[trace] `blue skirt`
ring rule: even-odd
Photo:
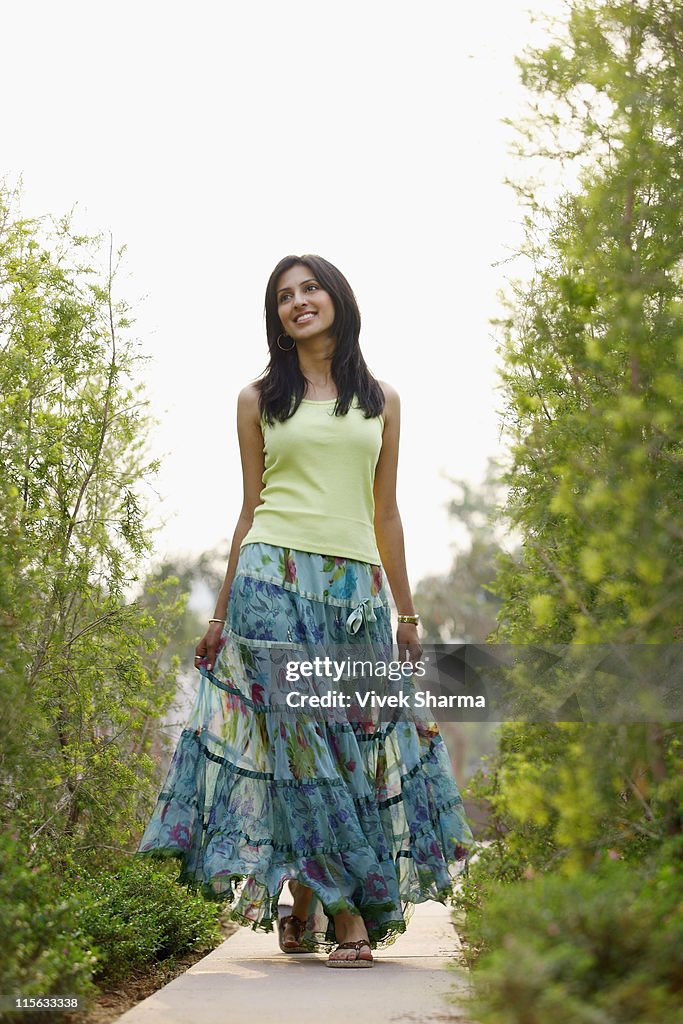
[[[250,542],[241,548],[217,658],[211,672],[202,662],[197,699],[176,748],[163,789],[136,852],[141,855],[177,857],[181,864],[180,881],[230,904],[230,915],[242,924],[271,931],[277,922],[279,897],[286,879],[295,879],[314,890],[303,946],[323,950],[334,944],[333,915],[345,909],[363,916],[372,946],[389,944],[404,930],[413,905],[426,900],[445,901],[472,853],[473,839],[443,740],[434,722],[357,720],[339,709],[326,714],[281,714],[283,692],[293,687],[277,658],[317,656],[357,644],[390,661],[393,653],[390,614],[381,565]]]

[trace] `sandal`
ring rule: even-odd
[[[340,943],[336,948],[337,950],[344,949],[356,949],[356,957],[353,959],[328,959],[326,962],[328,967],[337,968],[371,968],[374,964],[374,959],[361,958],[360,954],[362,946],[366,946],[371,949],[370,944],[368,940],[363,939],[355,942],[350,942]]]
[[[301,938],[306,929],[307,922],[300,919],[292,914],[278,918],[278,934],[279,946],[282,951],[286,953],[298,953],[309,952],[309,950],[301,946]],[[294,937],[285,939],[285,926],[289,924],[294,932]]]

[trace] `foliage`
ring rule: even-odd
[[[86,999],[96,991],[90,977],[98,961],[90,936],[83,930],[79,917],[79,901],[75,896],[60,893],[55,885],[54,873],[47,861],[31,865],[25,864],[24,847],[18,835],[0,830],[0,926],[2,930],[2,956],[0,960],[0,989],[4,995],[22,996],[69,995]]]
[[[478,489],[461,480],[451,481],[461,493],[449,503],[449,515],[466,529],[469,540],[469,549],[457,553],[449,571],[445,574],[426,577],[420,580],[415,590],[415,602],[420,611],[424,640],[430,643],[483,643],[494,628],[501,599],[491,592],[490,585],[496,575],[496,557],[502,551],[495,520],[501,489],[495,478],[497,466],[490,460],[484,482]]]
[[[615,858],[613,851],[604,851],[594,870],[566,878],[550,874],[538,875],[514,886],[494,885],[483,914],[469,913],[464,935],[470,945],[484,949],[478,964],[488,983],[480,987],[470,1011],[483,1024],[534,1024],[552,1020],[560,1024],[614,1024],[653,1021],[669,1024],[680,1021],[680,995],[683,984],[683,876],[674,865],[683,853],[680,835],[662,845],[652,857],[636,865]]]
[[[72,890],[79,905],[77,916],[82,931],[89,936],[98,957],[94,978],[100,983],[116,980],[141,965],[183,955],[192,950],[201,951],[213,949],[223,939],[218,924],[220,908],[176,882],[177,870],[171,871],[134,858],[114,864],[107,872],[83,874]]]
[[[207,605],[213,613],[215,595],[223,581],[229,552],[226,544],[196,556],[176,555],[166,555],[150,572],[150,578],[162,583],[172,577],[176,580],[179,592],[193,595],[202,587],[205,593]],[[174,630],[173,641],[170,648],[180,656],[190,645],[194,647],[198,639],[197,631],[206,628],[206,618],[203,611],[201,615],[188,604]],[[139,599],[141,604],[147,606],[147,597],[143,592]]]
[[[482,485],[475,487],[463,480],[451,480],[458,492],[448,505],[449,516],[466,530],[468,547],[457,550],[448,572],[421,578],[414,591],[415,603],[420,612],[423,639],[427,644],[454,643],[483,643],[496,627],[496,615],[502,601],[490,589],[496,573],[496,559],[502,549],[497,520],[502,488],[496,479],[498,468],[494,460],[490,460]],[[495,748],[495,724],[487,722],[458,722],[440,721],[440,730],[449,750],[454,771],[461,788],[478,765],[483,755]]]
[[[670,953],[683,930],[681,809],[683,805],[683,727],[646,725],[614,726],[581,723],[529,724],[507,723],[502,727],[500,749],[469,787],[473,795],[487,799],[491,810],[487,833],[455,902],[465,917],[461,926],[466,960],[475,971],[476,1000],[472,1012],[480,1021],[524,1023],[549,1019],[595,1022],[674,1021],[683,977],[681,959]]]
[[[501,326],[506,429],[511,442],[506,515],[524,537],[521,561],[502,556],[495,591],[503,600],[500,639],[511,640],[670,642],[681,638],[683,597],[683,446],[683,177],[683,95],[678,87],[683,49],[683,11],[669,0],[623,0],[572,2],[565,36],[519,60],[523,81],[537,96],[530,119],[519,124],[523,150],[556,158],[577,157],[579,188],[547,205],[531,184],[516,187],[530,209],[523,252],[534,270],[530,281],[514,283]]]
[[[0,831],[0,924],[3,936],[3,954],[0,960],[0,988],[5,995],[29,996],[64,995],[77,996],[86,1002],[97,993],[97,986],[121,979],[142,965],[166,961],[193,951],[201,952],[213,949],[223,938],[218,926],[220,908],[174,882],[176,871],[134,859],[110,863],[104,871],[70,870],[63,879],[57,879],[50,863],[43,859],[26,863],[25,850],[18,834]],[[65,1015],[45,1012],[39,1018],[59,1020]]]
[[[140,386],[132,383],[138,360],[127,303],[114,300],[114,282],[124,250],[103,252],[103,240],[75,234],[68,217],[50,225],[17,214],[18,195],[0,186],[0,457],[4,466],[0,496],[0,529],[8,541],[0,556],[0,594],[3,604],[0,644],[3,660],[0,688],[7,714],[0,725],[0,792],[3,810],[33,849],[37,843],[58,869],[86,854],[107,859],[108,849],[126,847],[135,831],[139,800],[152,785],[153,764],[147,753],[154,724],[173,696],[176,664],[163,664],[163,652],[185,600],[170,581],[148,585],[145,603],[127,598],[142,554],[150,549],[142,491],[159,465],[145,456],[150,421]]]
[[[479,853],[458,903],[465,910],[484,904],[489,881],[510,883],[552,871],[569,878],[599,863],[606,851],[636,867],[644,858],[655,853],[668,838],[681,832],[683,797],[683,727],[676,722],[666,727],[642,723],[616,726],[599,723],[562,723],[540,724],[505,723],[501,728],[499,749],[470,784],[471,794],[488,800],[490,815],[487,832],[481,837],[489,844]]]
[[[526,644],[669,644],[681,639],[683,598],[683,479],[681,474],[683,417],[683,94],[678,86],[683,48],[683,10],[669,0],[569,0],[567,23],[549,43],[519,59],[523,82],[532,93],[530,117],[518,124],[522,154],[560,161],[576,174],[576,187],[556,197],[533,180],[515,187],[528,209],[523,253],[531,269],[529,280],[513,282],[500,328],[505,427],[512,446],[503,482],[509,487],[503,515],[522,538],[521,558],[501,555],[493,591],[502,599],[497,639]],[[504,724],[499,748],[470,788],[491,807],[487,844],[476,854],[458,900],[477,993],[474,1014],[483,1022],[531,1024],[548,1020],[605,1024],[678,1020],[683,976],[679,949],[683,929],[680,874],[683,782],[683,728],[675,722],[608,723]]]

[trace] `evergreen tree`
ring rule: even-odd
[[[140,803],[148,802],[153,765],[147,754],[151,723],[161,714],[173,696],[176,665],[162,662],[168,635],[185,602],[173,580],[153,585],[144,602],[127,598],[137,579],[136,566],[152,542],[144,523],[142,488],[158,467],[145,453],[150,422],[140,385],[133,384],[138,355],[127,306],[113,298],[114,277],[122,256],[98,238],[85,238],[72,231],[68,217],[52,224],[23,218],[16,212],[19,196],[0,188],[0,458],[3,466],[0,511],[3,541],[0,559],[0,643],[3,714],[0,726],[1,822],[21,831],[29,850],[52,845],[64,858],[72,851],[125,847],[134,834]],[[104,249],[104,269],[97,268]]]
[[[496,480],[497,465],[490,460],[484,482],[477,489],[463,480],[451,480],[460,492],[449,504],[448,509],[451,518],[465,527],[470,545],[465,549],[458,550],[447,573],[421,578],[415,589],[415,601],[420,613],[424,639],[429,643],[485,643],[496,626],[496,614],[502,602],[490,590],[496,574],[496,558],[502,550],[496,514],[501,500],[501,486]]]
[[[496,589],[503,599],[501,638],[514,640],[671,642],[680,638],[683,619],[683,262],[683,8],[670,0],[614,0],[571,4],[566,36],[519,59],[523,82],[535,97],[531,118],[520,125],[523,152],[579,163],[579,187],[548,205],[532,185],[517,185],[520,197],[530,206],[524,251],[535,267],[530,283],[515,285],[501,326],[506,423],[512,444],[507,515],[524,537],[522,562],[507,560]]]
[[[527,52],[517,63],[531,96],[531,115],[519,125],[522,152],[537,161],[560,160],[576,183],[557,197],[532,180],[516,187],[528,210],[523,251],[533,270],[528,280],[514,283],[500,325],[505,422],[511,444],[504,513],[523,538],[520,559],[502,556],[494,590],[503,600],[498,639],[521,643],[671,643],[682,640],[683,600],[683,277],[683,6],[672,0],[569,0],[567,22],[548,45]],[[676,722],[615,725],[574,722],[506,723],[480,792],[491,804],[490,844],[474,865],[463,902],[469,911],[467,935],[478,970],[474,1014],[483,1024],[535,1020],[677,1021],[680,1016],[681,956],[671,953],[681,932],[680,885],[682,766],[681,726]]]

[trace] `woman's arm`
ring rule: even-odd
[[[380,382],[385,395],[384,426],[382,446],[375,472],[374,485],[375,517],[375,534],[381,559],[398,613],[405,615],[415,614],[406,566],[403,528],[396,498],[396,490],[400,428],[400,398],[394,388],[384,382]],[[407,653],[411,661],[419,660],[423,651],[418,639],[417,626],[409,623],[398,623],[397,642],[399,649],[399,658],[403,660]]]
[[[255,385],[249,384],[239,392],[237,406],[237,429],[242,469],[243,489],[243,503],[233,535],[225,578],[216,601],[214,618],[226,619],[230,590],[235,574],[241,543],[252,525],[254,510],[260,502],[265,465],[264,461],[263,442],[258,404],[258,391]],[[200,658],[207,657],[207,669],[212,668],[222,629],[221,623],[211,623],[204,638],[197,644],[196,653]]]

